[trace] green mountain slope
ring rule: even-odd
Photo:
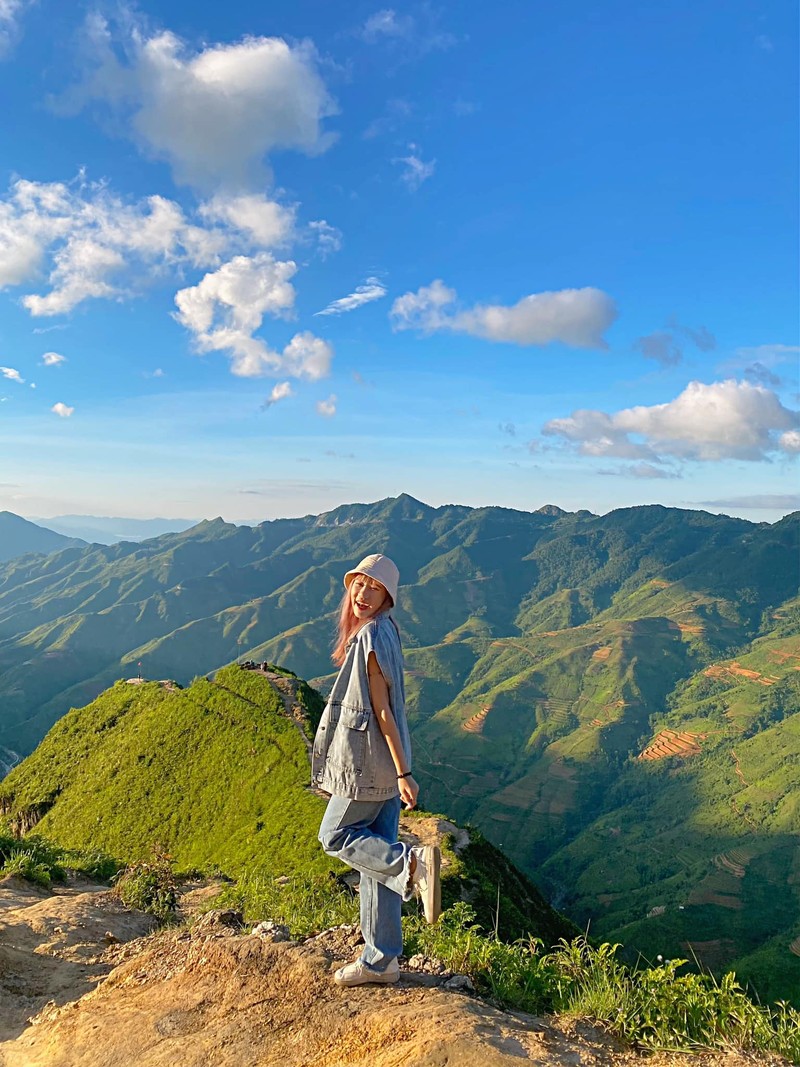
[[[182,683],[239,654],[281,663],[324,687],[331,674],[329,651],[343,571],[367,551],[386,551],[397,559],[403,578],[397,614],[407,652],[409,703],[420,775],[429,805],[476,824],[530,874],[543,876],[582,922],[589,919],[610,936],[627,929],[626,942],[651,955],[656,916],[644,921],[678,877],[671,864],[644,863],[639,854],[663,832],[662,819],[682,828],[699,827],[688,862],[694,882],[683,881],[682,939],[703,959],[752,961],[754,972],[775,937],[790,957],[799,931],[741,920],[741,908],[713,902],[705,912],[687,898],[749,824],[733,815],[738,778],[730,750],[747,753],[760,735],[782,737],[780,766],[757,763],[756,786],[796,765],[798,754],[788,720],[799,710],[791,684],[790,645],[800,632],[797,602],[800,512],[771,525],[657,506],[624,509],[605,515],[447,506],[435,509],[405,496],[368,505],[346,505],[326,514],[238,529],[218,520],[136,545],[119,545],[11,562],[0,568],[0,747],[29,752],[70,704],[84,704],[121,676],[172,677]],[[793,817],[757,825],[758,848],[739,882],[758,877],[774,893],[795,892],[778,859],[757,859],[798,829]],[[620,871],[642,866],[638,879],[607,890],[590,843],[608,820]],[[718,814],[715,787],[730,812],[730,825]],[[661,759],[638,760],[651,741]],[[617,817],[635,802],[636,817]]]
[[[51,730],[36,750],[0,783],[0,813],[17,833],[34,831],[65,848],[103,851],[124,862],[148,856],[155,843],[167,848],[181,869],[219,870],[230,876],[312,876],[345,869],[324,855],[316,838],[326,801],[310,791],[309,741],[323,706],[318,694],[297,678],[274,667],[267,675],[232,666],[217,671],[213,679],[199,678],[183,691],[170,683],[120,681],[87,706],[67,713]],[[444,884],[445,901],[467,897],[488,929],[493,925],[498,892],[501,896],[501,932],[512,938],[534,933],[551,943],[574,932],[572,925],[552,910],[529,880],[475,831]]]

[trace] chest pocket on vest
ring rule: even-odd
[[[340,769],[345,773],[354,773],[359,776],[363,773],[366,758],[368,725],[371,714],[370,709],[342,705],[340,709],[329,756],[334,767]]]

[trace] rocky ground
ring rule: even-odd
[[[331,970],[358,954],[358,930],[344,926],[297,944],[284,929],[265,923],[256,934],[243,932],[234,913],[215,912],[197,919],[196,912],[216,892],[213,886],[197,887],[182,898],[188,924],[156,932],[149,917],[123,907],[105,887],[76,883],[49,893],[13,877],[0,882],[0,1063],[5,1067],[325,1067],[516,1067],[522,1063],[572,1067],[663,1067],[684,1062],[693,1067],[767,1067],[782,1061],[765,1057],[753,1061],[736,1055],[686,1057],[662,1055],[647,1057],[621,1050],[615,1041],[587,1024],[500,1011],[468,993],[468,985],[440,972],[434,961],[409,960],[398,986],[341,989],[331,984]]]

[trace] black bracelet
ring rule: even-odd
[[[412,776],[412,772],[410,770],[409,772],[405,772],[404,774],[397,775],[397,779],[400,780]]]

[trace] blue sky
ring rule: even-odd
[[[76,513],[259,519],[321,511],[342,503],[408,492],[430,503],[608,509],[646,503],[708,508],[766,522],[800,506],[796,461],[800,446],[798,407],[796,5],[781,2],[551,3],[283,3],[60,4],[53,0],[1,0],[0,91],[5,102],[0,198],[0,506],[24,515]]]

